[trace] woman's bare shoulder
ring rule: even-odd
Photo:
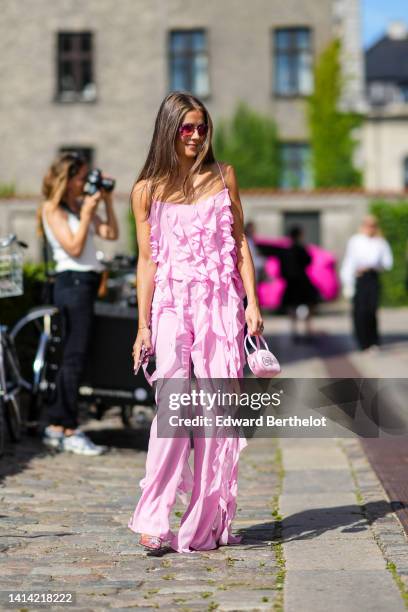
[[[132,208],[135,214],[137,211],[145,211],[148,205],[149,183],[148,179],[142,179],[136,183],[133,187],[131,194]]]
[[[49,200],[45,200],[42,205],[42,210],[43,210],[47,220],[58,219],[56,220],[66,219],[67,215],[65,211],[59,206],[57,206]]]
[[[138,201],[146,197],[148,190],[149,185],[149,181],[146,179],[142,179],[134,184],[131,194],[132,202],[134,201]]]
[[[228,188],[235,187],[236,185],[236,174],[233,165],[227,162],[218,161],[218,163],[220,167],[226,184]]]

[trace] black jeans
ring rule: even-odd
[[[378,272],[374,270],[370,270],[357,277],[356,282],[355,294],[353,300],[353,314],[354,332],[359,346],[362,350],[368,348],[373,345],[379,344],[378,328],[377,323],[377,310],[379,301],[380,289],[379,277]]]
[[[63,351],[62,362],[56,378],[56,394],[53,402],[48,408],[48,423],[74,429],[78,426],[78,406],[77,397],[92,331],[93,315],[93,307],[97,294],[101,274],[94,272],[85,272],[68,271],[57,274],[54,289],[54,303],[61,310],[63,327]]]

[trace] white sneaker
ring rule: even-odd
[[[57,449],[62,450],[62,443],[64,438],[64,434],[63,430],[59,431],[54,429],[48,426],[44,429],[42,440],[43,444],[50,448],[54,448]]]
[[[366,348],[366,353],[373,355],[380,353],[380,349],[379,345],[371,345],[367,350]]]
[[[85,433],[79,430],[75,430],[75,433],[69,436],[64,436],[62,443],[62,450],[66,452],[71,452],[75,454],[85,455],[90,456],[97,456],[103,454],[107,449],[107,447],[94,444],[85,434]]]

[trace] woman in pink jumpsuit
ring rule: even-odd
[[[190,380],[192,365],[196,379],[242,378],[244,361],[244,325],[246,320],[249,332],[255,335],[262,333],[263,325],[256,293],[254,266],[243,230],[243,214],[233,167],[216,163],[211,146],[212,122],[207,110],[200,100],[189,94],[173,92],[164,99],[158,113],[148,157],[132,191],[132,207],[135,215],[139,253],[137,272],[137,292],[139,312],[139,325],[133,356],[137,365],[142,345],[155,354],[157,366],[151,381],[173,378]],[[185,552],[210,549],[240,541],[231,531],[236,508],[238,461],[240,452],[247,444],[245,437],[194,437],[194,474],[189,467],[190,437],[158,437],[156,413],[151,428],[145,476],[140,483],[142,493],[128,527],[141,535],[140,542],[147,548],[156,549],[166,542],[176,551]],[[187,504],[190,491],[191,495],[177,534],[170,530],[169,515],[179,493]],[[244,313],[243,298],[246,294],[249,303]]]

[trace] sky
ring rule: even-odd
[[[390,21],[404,21],[408,25],[408,0],[362,0],[363,37],[364,47],[369,46],[381,37]]]

